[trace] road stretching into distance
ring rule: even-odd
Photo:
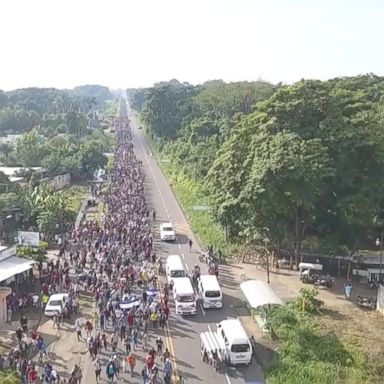
[[[226,265],[220,265],[219,282],[223,291],[223,308],[205,310],[198,303],[198,312],[196,316],[181,317],[171,308],[166,344],[174,358],[173,362],[174,370],[183,377],[186,383],[215,383],[240,384],[258,382],[263,382],[263,375],[260,368],[254,360],[250,366],[230,367],[225,374],[214,371],[213,367],[202,362],[200,348],[200,333],[208,330],[209,325],[212,330],[216,330],[216,323],[224,319],[236,317],[236,308],[245,308],[240,299],[241,295],[238,283],[234,281],[231,271],[231,267]],[[189,226],[186,218],[162,171],[157,164],[155,159],[146,153],[150,150],[143,132],[139,128],[135,117],[128,104],[127,108],[132,130],[134,148],[137,158],[143,162],[143,169],[145,176],[145,191],[148,207],[156,209],[157,218],[156,227],[153,227],[154,233],[154,244],[157,255],[161,256],[165,267],[165,258],[171,254],[178,254],[182,257],[187,273],[191,273],[195,264],[200,265],[202,275],[207,273],[207,266],[199,263],[199,255],[201,251],[196,239]],[[177,235],[177,241],[173,243],[161,242],[159,236],[159,224],[166,221],[172,221]],[[192,252],[189,251],[188,238],[193,240]]]

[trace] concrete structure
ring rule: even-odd
[[[12,292],[11,288],[7,287],[0,287],[0,326],[8,321],[7,314],[7,302],[6,300],[7,296],[11,294]]]
[[[71,177],[70,173],[65,173],[67,174],[59,175],[55,176],[51,178],[46,178],[41,180],[40,182],[41,184],[45,184],[50,186],[56,191],[63,189],[69,186],[70,186],[71,181]]]
[[[24,178],[20,176],[17,176],[17,172],[18,173],[24,169],[30,169],[37,172],[42,172],[44,168],[38,167],[25,168],[19,167],[0,167],[0,172],[4,173],[8,177],[11,182],[18,182],[23,180]]]
[[[16,255],[16,246],[11,246],[13,247],[8,247],[0,252],[0,284],[4,286],[9,284],[13,284],[17,290],[17,286],[20,279],[20,275],[26,273],[32,268],[35,263],[35,261],[18,257]]]

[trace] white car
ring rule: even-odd
[[[176,239],[176,235],[171,222],[166,222],[160,224],[160,239],[163,241],[175,241]]]
[[[50,317],[55,315],[56,314],[61,314],[65,305],[66,301],[68,297],[68,294],[64,293],[58,293],[60,294],[55,294],[51,295],[46,305],[44,313],[45,315]]]

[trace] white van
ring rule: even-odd
[[[179,255],[169,255],[166,261],[166,275],[168,284],[173,284],[171,283],[175,280],[173,279],[181,278],[186,276],[186,272],[185,271],[184,266]]]
[[[175,303],[176,314],[185,315],[194,315],[197,313],[196,298],[192,285],[191,281],[189,277],[184,277],[180,278],[176,278],[174,281],[173,292],[173,296]]]
[[[201,275],[198,284],[198,291],[201,301],[202,305],[204,309],[209,308],[222,308],[223,304],[222,299],[222,292],[216,276],[214,275]]]
[[[228,364],[236,365],[241,364],[250,364],[252,361],[252,345],[242,325],[238,319],[228,319],[220,322],[217,326],[217,336],[225,356],[225,358]]]

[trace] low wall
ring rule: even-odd
[[[69,186],[70,186],[71,180],[71,176],[68,172],[67,174],[60,175],[45,179],[41,180],[41,183],[44,184],[51,186],[53,189],[57,191]]]

